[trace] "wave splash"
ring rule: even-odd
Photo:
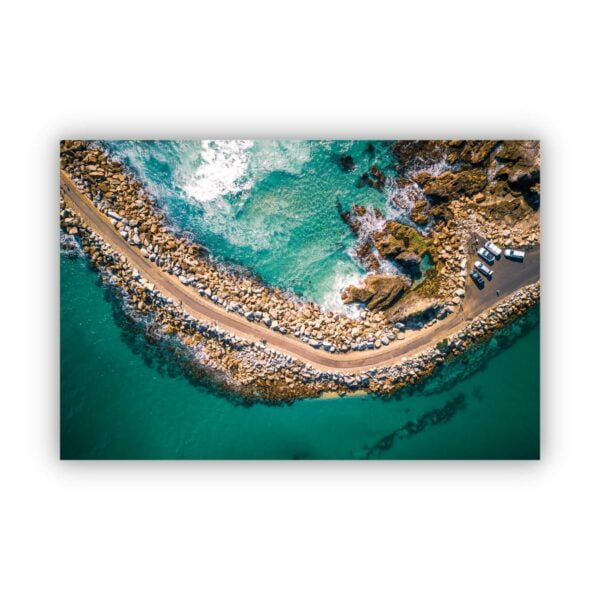
[[[199,142],[196,159],[182,163],[176,173],[175,180],[184,191],[191,202],[204,203],[249,191],[256,183],[273,172],[287,172],[293,174],[300,174],[304,163],[310,159],[310,147],[306,142],[296,141],[207,140]]]
[[[324,294],[319,303],[325,311],[330,311],[334,313],[342,314],[357,320],[361,318],[360,314],[362,309],[356,304],[345,304],[341,298],[341,292],[350,285],[359,286],[363,275],[359,273],[343,269],[342,270],[341,266],[337,268],[333,278],[328,287],[328,291]]]
[[[248,166],[249,160],[247,150],[253,147],[253,142],[248,140],[205,140],[200,142],[196,158],[190,162],[181,163],[175,175],[175,180],[184,191],[189,199],[195,202],[204,203],[229,194],[237,194],[250,189],[253,183],[248,174]]]

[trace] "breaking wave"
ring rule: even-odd
[[[193,160],[181,163],[175,174],[175,181],[184,191],[189,200],[194,203],[204,203],[249,191],[257,181],[274,172],[285,172],[293,174],[300,174],[304,163],[310,159],[310,147],[307,142],[296,141],[205,140],[197,143],[196,156]]]
[[[84,256],[84,253],[76,237],[72,235],[65,233],[61,228],[60,235],[60,253],[69,258],[79,258]]]
[[[360,285],[361,277],[360,273],[349,272],[338,267],[332,281],[330,288],[323,296],[319,303],[325,311],[329,311],[345,315],[358,320],[360,317],[361,308],[356,304],[344,304],[341,298],[341,292],[347,287],[351,285]]]
[[[172,228],[180,232],[190,232],[197,241],[207,247],[216,261],[245,267],[269,284],[292,290],[302,297],[325,302],[331,310],[348,314],[354,310],[341,302],[340,293],[343,288],[359,279],[363,269],[351,254],[352,235],[339,217],[334,203],[339,202],[346,209],[353,203],[378,206],[385,213],[385,196],[370,187],[357,188],[358,177],[374,163],[384,164],[388,156],[387,146],[361,142],[281,140],[198,140],[194,141],[113,141],[101,143],[140,179],[154,197]],[[366,231],[380,229],[385,220],[371,211],[366,217]],[[340,155],[351,154],[357,167],[349,172],[340,167]]]
[[[193,201],[203,203],[231,194],[235,194],[251,189],[253,182],[248,173],[248,149],[252,148],[254,142],[247,140],[205,140],[198,143],[199,147],[193,160],[180,163],[175,175],[175,180],[185,192],[188,198]]]

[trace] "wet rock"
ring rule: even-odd
[[[359,187],[362,187],[362,185],[366,184],[380,191],[384,188],[387,179],[384,172],[376,165],[372,165],[368,172],[362,174],[361,179],[359,183]]]
[[[428,250],[429,246],[428,241],[413,228],[391,220],[387,221],[383,229],[373,234],[373,243],[381,255],[389,259],[396,259],[400,254],[405,253],[415,254],[420,257]]]
[[[339,157],[339,162],[342,169],[347,172],[354,170],[356,166],[353,157],[350,155],[343,155]]]

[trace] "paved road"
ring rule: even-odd
[[[465,321],[476,316],[516,290],[539,279],[539,249],[527,253],[524,263],[513,263],[504,258],[496,265],[493,281],[480,290],[470,281],[466,288],[466,295],[462,310],[440,322],[435,326],[414,332],[408,332],[404,340],[396,341],[379,349],[341,354],[332,354],[319,349],[315,349],[291,336],[276,332],[254,322],[250,322],[240,315],[228,312],[219,306],[199,295],[195,289],[184,285],[174,276],[166,273],[156,265],[141,255],[138,249],[126,242],[112,225],[107,217],[97,209],[86,195],[80,192],[65,172],[61,171],[60,178],[67,205],[82,217],[87,224],[118,252],[164,295],[180,302],[183,308],[192,316],[201,320],[217,323],[221,328],[239,337],[252,341],[263,340],[271,347],[309,364],[321,370],[351,372],[389,364],[418,353],[462,327]],[[475,261],[470,257],[469,267]],[[499,296],[495,295],[498,288],[501,292]]]

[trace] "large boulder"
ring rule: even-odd
[[[428,251],[429,245],[427,241],[416,229],[395,221],[389,220],[386,223],[382,230],[373,234],[373,243],[381,255],[389,259],[395,259],[399,255],[406,252],[413,253],[421,257],[424,253]]]
[[[504,181],[513,193],[521,194],[531,207],[537,209],[539,205],[540,157],[539,141],[509,141],[504,143],[494,155],[494,159],[503,165],[496,173],[495,178],[500,182]]]
[[[381,274],[374,274],[366,277],[363,283],[363,287],[350,286],[342,292],[342,299],[344,303],[360,302],[365,304],[371,310],[385,310],[390,308],[400,299],[411,284],[410,279],[404,276]]]

